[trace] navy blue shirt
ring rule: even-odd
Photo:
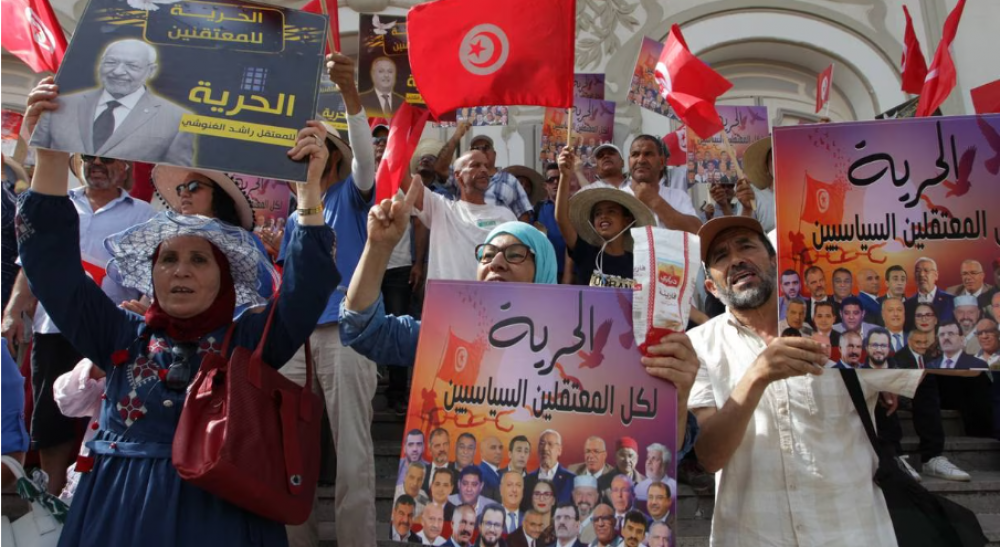
[[[565,257],[566,245],[554,216],[555,205],[553,201],[548,200],[539,203],[535,210],[537,215],[534,221],[542,224],[546,229],[547,236],[554,249],[556,254],[558,275],[557,280],[561,280],[565,267]]]

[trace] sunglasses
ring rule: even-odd
[[[553,176],[545,179],[545,180],[547,183],[558,182],[559,178],[558,176]]]
[[[189,181],[181,184],[176,187],[176,192],[178,196],[182,195],[182,191],[185,190],[189,193],[194,193],[200,188],[211,188],[212,186],[208,184],[198,181]]]
[[[81,154],[82,159],[86,162],[92,162],[96,160],[100,160],[102,164],[107,164],[119,161],[114,158],[105,157],[89,155],[85,155]]]
[[[491,244],[480,244],[475,249],[475,255],[478,261],[482,264],[488,264],[492,262],[498,253],[502,253],[506,261],[510,264],[516,264],[523,263],[527,258],[531,252],[530,248],[526,245],[522,244],[512,244],[504,248],[500,248]]]
[[[387,137],[375,137],[372,139],[373,145],[385,145],[387,142]]]
[[[193,343],[177,343],[170,349],[174,360],[167,370],[163,381],[167,388],[173,391],[185,391],[190,381],[191,377],[192,368],[189,361],[197,349],[197,344]]]

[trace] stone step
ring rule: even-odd
[[[960,468],[966,471],[1000,471],[1000,441],[994,439],[958,436],[950,436],[945,439],[943,455]],[[919,440],[916,436],[905,436],[901,442],[904,453],[914,455],[909,458],[910,464],[920,471]]]
[[[965,435],[964,425],[959,412],[955,410],[941,410],[943,431],[946,437]],[[904,436],[916,436],[916,432],[913,425],[912,416],[912,412],[907,410],[898,410],[903,433]]]

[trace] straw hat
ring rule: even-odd
[[[122,286],[135,289],[144,294],[153,295],[152,262],[151,257],[162,242],[179,236],[194,236],[206,239],[221,251],[228,259],[235,289],[237,307],[246,304],[253,306],[265,304],[266,300],[260,296],[258,288],[261,283],[273,283],[278,277],[269,259],[257,246],[250,232],[218,220],[198,215],[182,215],[169,210],[158,214],[148,221],[111,236],[105,240],[104,245],[112,257],[107,267],[108,275]]]
[[[181,198],[175,189],[180,185],[188,182],[191,174],[196,173],[207,177],[224,190],[229,197],[233,200],[241,226],[244,230],[253,230],[254,216],[249,200],[230,177],[223,173],[215,170],[185,168],[159,164],[153,169],[152,176],[153,184],[161,199],[166,202],[169,208],[175,212],[180,212]]]
[[[746,175],[752,184],[761,189],[765,189],[769,187],[773,184],[773,176],[768,169],[768,165],[770,161],[769,154],[772,149],[772,140],[769,135],[768,137],[760,139],[751,144],[745,151],[743,159],[743,167]]]
[[[342,154],[342,159],[339,165],[337,176],[337,181],[345,180],[351,174],[353,157],[353,153],[349,144],[341,137],[339,132],[333,125],[323,120],[322,122],[327,131],[326,138],[331,141]]]
[[[531,191],[529,197],[531,204],[534,205],[546,199],[547,193],[545,187],[545,179],[539,172],[526,166],[517,165],[508,167],[505,170],[516,177],[527,177],[531,182]]]
[[[649,208],[633,196],[621,190],[605,187],[595,187],[591,186],[578,191],[570,200],[570,220],[580,237],[590,244],[599,247],[603,245],[604,240],[591,223],[591,211],[596,204],[603,201],[609,201],[617,203],[629,211],[635,220],[633,227],[641,227],[654,224],[654,217]],[[631,251],[632,243],[629,234],[626,230],[626,248]]]
[[[422,156],[430,154],[431,155],[438,156],[444,145],[442,141],[435,139],[427,139],[419,141],[410,163],[410,170],[411,174],[416,174],[419,160]]]

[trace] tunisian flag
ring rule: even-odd
[[[844,213],[844,206],[845,188],[841,185],[826,183],[818,181],[806,174],[805,204],[802,216],[802,220],[808,223],[818,222],[822,224],[840,223]]]
[[[437,119],[447,112],[463,106],[498,105],[530,105],[566,108],[573,106],[576,7],[575,0],[495,0],[486,7],[475,8],[466,0],[439,0],[412,7],[407,14],[410,65],[415,82],[427,106]]]
[[[833,63],[817,76],[816,102],[816,113],[820,112],[825,104],[827,104],[830,98],[830,92],[832,87]]]
[[[925,59],[921,50],[913,25],[912,19],[905,4],[903,7],[906,23],[904,39],[904,45],[901,62],[902,80],[902,90],[907,93],[914,94],[920,94],[928,71]]]
[[[0,41],[3,47],[26,63],[35,73],[45,71],[56,72],[64,56],[67,46],[66,39],[50,5],[47,0],[2,0],[2,37]]]
[[[945,100],[957,83],[957,73],[952,56],[951,49],[964,8],[965,0],[961,0],[948,16],[944,26],[942,38],[938,46],[921,90],[918,107],[914,116],[922,117],[931,115]]]
[[[393,117],[385,150],[376,175],[376,204],[385,199],[391,199],[399,191],[402,177],[409,176],[410,161],[420,140],[422,132],[430,114],[427,110],[415,107],[404,102]]]
[[[669,157],[667,163],[668,166],[682,166],[687,164],[687,129],[685,125],[677,130],[669,133],[663,137],[663,141],[669,153]]]
[[[485,340],[478,340],[472,343],[457,336],[449,328],[449,339],[436,377],[445,382],[452,382],[459,385],[472,385],[477,381],[482,358],[485,352]]]
[[[660,93],[670,105],[675,114],[702,139],[710,138],[724,128],[719,115],[715,108],[715,100],[732,87],[732,83],[717,73],[690,52],[684,40],[678,25],[674,23],[666,40],[655,69],[654,76],[660,87]]]

